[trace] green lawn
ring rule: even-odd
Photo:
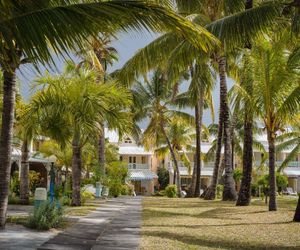
[[[279,212],[268,212],[267,207],[263,201],[257,199],[253,201],[251,206],[245,207],[235,207],[234,203],[217,201],[205,201],[201,199],[175,199],[156,197],[148,197],[143,199],[142,230],[142,238],[141,249],[232,249],[236,250],[243,249],[274,249],[279,250],[296,249],[300,249],[300,223],[293,223],[292,220],[297,199],[281,198],[278,199]]]

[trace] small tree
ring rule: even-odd
[[[169,182],[169,171],[164,167],[159,167],[157,172],[159,185],[160,185],[160,189],[163,190],[168,186]]]

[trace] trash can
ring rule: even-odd
[[[47,192],[46,188],[36,188],[34,196],[34,207],[37,208],[42,204],[42,203],[47,201]]]
[[[100,198],[101,196],[102,190],[102,186],[100,182],[96,182],[96,198]]]

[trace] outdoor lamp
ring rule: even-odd
[[[51,204],[54,200],[54,196],[55,180],[55,175],[54,164],[57,158],[53,155],[49,157],[48,158],[51,163],[51,168],[49,173],[50,177],[50,198]]]

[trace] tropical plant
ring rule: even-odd
[[[169,139],[177,160],[183,161],[183,166],[188,169],[190,175],[192,171],[190,161],[186,153],[194,151],[194,141],[195,137],[194,130],[191,126],[192,125],[186,122],[186,121],[179,118],[175,118],[170,121],[170,123],[166,129],[166,132]],[[170,149],[168,145],[164,145],[166,141],[163,139],[161,143],[163,146],[157,147],[155,151],[158,157],[164,159],[166,155],[170,154]],[[176,184],[177,172],[174,168],[174,175],[173,184]]]
[[[246,88],[239,86],[242,97],[252,102],[256,110],[257,115],[262,119],[267,133],[269,149],[269,166],[270,188],[270,194],[269,211],[277,211],[276,196],[275,163],[275,155],[276,151],[275,142],[277,132],[282,130],[288,119],[298,112],[300,103],[300,88],[298,84],[299,76],[295,62],[295,54],[289,49],[286,46],[289,37],[288,33],[284,32],[270,37],[266,36],[259,39],[257,43],[252,47],[251,56],[251,66],[254,73],[253,78],[253,95],[249,95]]]
[[[21,157],[20,180],[20,200],[21,204],[29,204],[30,179],[29,176],[29,159],[30,155],[29,148],[31,142],[38,134],[40,127],[36,114],[29,113],[29,105],[21,101],[21,100],[16,103],[16,112],[15,133],[17,134],[18,138],[22,140],[21,153]]]
[[[159,167],[157,171],[159,186],[160,190],[163,190],[168,186],[169,182],[169,171],[163,166],[161,167]]]
[[[281,134],[276,137],[276,152],[280,152],[284,150],[291,150],[291,151],[279,166],[278,171],[280,171],[286,167],[288,166],[289,162],[296,158],[298,155],[300,151],[300,115],[296,115],[298,116],[293,117],[292,121],[288,122],[291,124],[291,129],[288,129]]]
[[[167,197],[172,198],[176,198],[178,194],[177,191],[178,193],[178,189],[176,185],[168,185],[165,190],[165,193]]]
[[[82,161],[82,151],[92,134],[99,132],[99,124],[102,120],[104,116],[109,117],[108,121],[114,121],[119,120],[120,128],[124,128],[128,123],[127,114],[122,110],[130,105],[130,93],[114,83],[109,83],[105,85],[97,85],[95,79],[97,76],[92,72],[88,70],[78,70],[74,69],[66,72],[62,75],[54,77],[48,76],[38,79],[39,85],[43,85],[43,89],[37,92],[31,101],[31,112],[36,113],[39,117],[41,125],[48,125],[48,133],[52,138],[65,144],[72,143],[72,205],[80,206],[80,188]]]
[[[44,201],[40,206],[35,208],[33,214],[31,214],[28,218],[27,222],[25,224],[27,227],[40,230],[48,230],[52,228],[56,228],[61,226],[64,220],[64,213],[62,207],[57,207],[55,203],[48,201]]]
[[[0,63],[3,76],[3,95],[2,124],[0,142],[0,175],[1,179],[0,198],[0,226],[4,227],[5,223],[10,173],[11,146],[14,116],[16,84],[16,70],[24,63],[33,63],[37,68],[39,64],[46,65],[54,62],[53,54],[68,54],[82,44],[90,35],[95,36],[100,32],[115,30],[129,30],[133,28],[139,30],[143,28],[150,29],[154,31],[172,30],[180,36],[185,36],[193,43],[204,49],[211,44],[211,35],[202,28],[193,26],[191,23],[172,12],[170,8],[164,8],[151,1],[94,1],[39,1],[13,2],[7,0],[0,2],[0,21],[1,25],[0,32]],[[164,6],[170,6],[169,1]],[[34,33],[27,31],[34,29]]]
[[[194,119],[188,114],[169,107],[172,105],[173,97],[173,89],[166,84],[165,74],[159,70],[154,72],[154,74],[150,81],[146,80],[144,84],[137,81],[133,87],[133,94],[135,109],[135,113],[139,113],[139,119],[141,120],[147,117],[150,118],[149,123],[143,134],[143,144],[148,148],[159,147],[162,143],[162,141],[167,144],[167,147],[171,154],[177,178],[178,195],[181,196],[181,192],[180,177],[178,161],[174,147],[176,144],[172,145],[172,141],[168,134],[167,130],[170,125],[172,120],[175,121],[180,118],[190,123]]]

